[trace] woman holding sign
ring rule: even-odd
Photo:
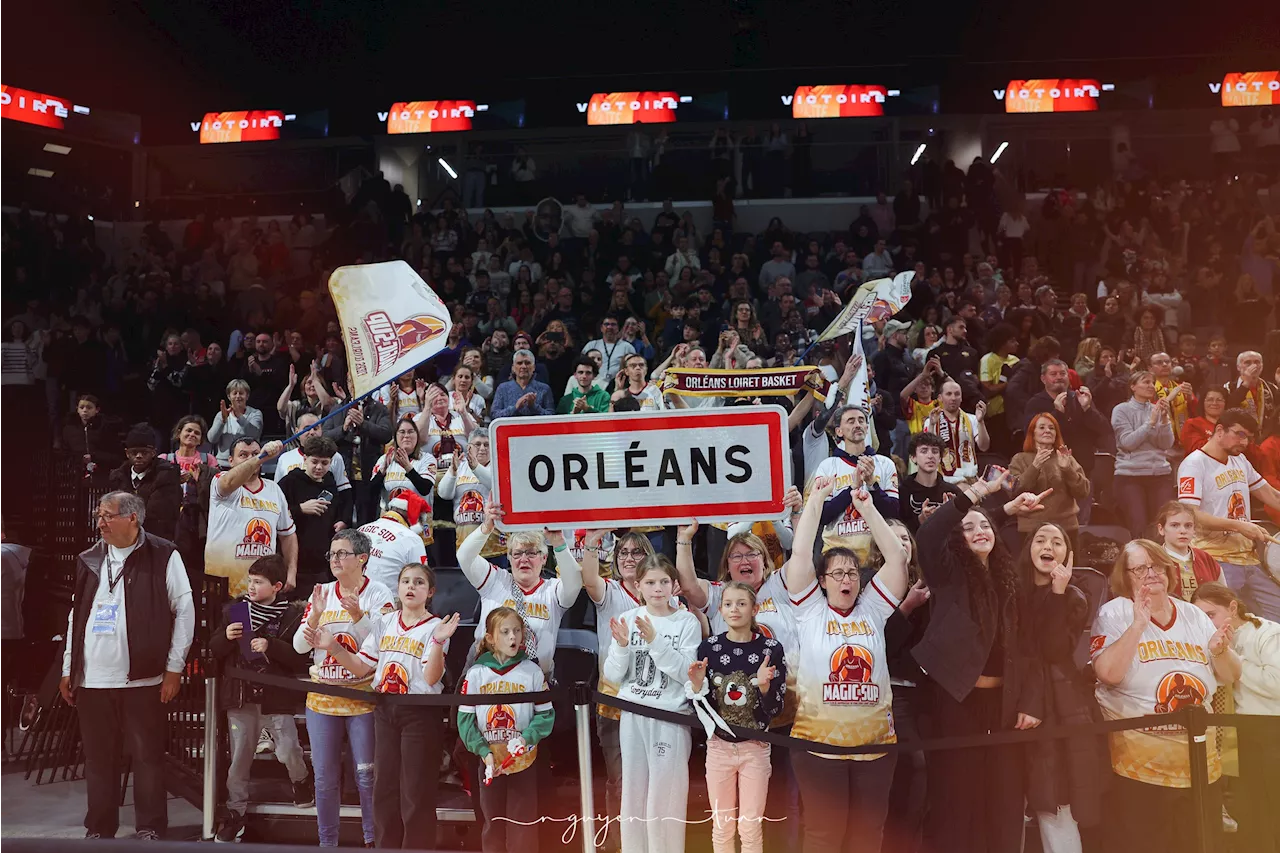
[[[868,525],[885,562],[861,597],[860,560],[849,548],[829,548],[815,567],[813,556],[823,505],[835,489],[835,478],[817,478],[796,528],[793,555],[784,568],[789,607],[796,624],[797,652],[788,656],[797,669],[798,706],[791,736],[837,746],[895,743],[884,626],[908,590],[907,552],[895,530],[888,525],[855,472],[852,502]],[[805,808],[804,853],[880,848],[897,753],[835,755],[794,751],[791,758]]]

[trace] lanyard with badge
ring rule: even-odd
[[[120,604],[113,601],[98,604],[94,613],[91,633],[97,635],[115,635],[118,621]],[[119,573],[112,577],[110,564],[108,564],[106,573],[107,577],[108,593],[114,598],[114,590],[124,578],[125,567],[122,562]]]

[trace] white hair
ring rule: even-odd
[[[1254,351],[1243,351],[1237,356],[1236,363],[1237,370],[1240,369],[1246,357],[1253,357],[1261,360],[1262,358],[1261,353]]]

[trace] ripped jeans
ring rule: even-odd
[[[308,708],[306,712],[306,723],[311,746],[314,775],[319,847],[338,847],[339,835],[342,777],[342,748],[344,731],[350,746],[355,766],[355,777],[360,798],[363,838],[366,843],[373,843],[375,834],[374,817],[374,784],[375,728],[373,712],[352,716],[338,716],[319,713]]]

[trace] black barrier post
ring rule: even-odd
[[[205,682],[205,692],[202,797],[202,837],[206,840],[213,838],[216,831],[216,819],[218,782],[219,722],[218,691],[219,681],[217,677],[208,677]]]
[[[1207,733],[1208,713],[1202,705],[1189,705],[1184,708],[1187,729],[1191,787],[1196,846],[1198,853],[1211,853],[1212,849],[1209,834],[1209,827],[1206,813],[1205,796],[1208,783]],[[1221,819],[1215,815],[1213,819]]]
[[[582,853],[595,853],[595,837],[596,839],[593,776],[591,746],[591,722],[590,715],[593,693],[590,684],[583,682],[574,683],[572,690],[575,713],[575,722],[577,741],[580,799],[581,824],[579,828],[582,833]]]

